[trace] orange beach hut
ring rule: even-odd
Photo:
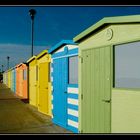
[[[17,65],[16,68],[16,73],[17,73],[16,77],[17,75],[16,80],[16,95],[20,97],[20,98],[27,99],[28,99],[28,65],[25,63],[21,63]]]

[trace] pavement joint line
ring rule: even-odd
[[[23,111],[27,111],[27,120],[29,119],[30,121],[33,117],[33,120],[28,122],[27,121],[25,125],[24,122],[19,121],[19,122],[15,121],[15,123],[10,123],[7,121],[11,121],[13,120],[8,118],[5,125],[5,121],[1,127],[0,131],[0,135],[4,133],[4,134],[13,133],[17,133],[15,134],[20,133],[18,134],[23,133],[21,134],[28,133],[41,133],[45,134],[58,133],[72,133],[68,130],[67,130],[64,128],[55,124],[52,122],[52,118],[49,116],[43,113],[38,111],[38,109],[37,109],[31,105],[27,102],[25,102],[20,98],[8,90],[10,90],[10,88],[5,88],[4,86],[2,87],[0,83],[0,101],[2,105],[4,105],[5,108],[7,103],[9,104],[12,103],[12,106],[7,106],[6,110],[6,112],[9,108],[11,112],[12,111],[10,107],[14,107],[16,108],[18,112],[22,114],[23,113],[19,112],[19,109],[17,108],[22,107]],[[1,113],[6,113],[3,109]],[[19,117],[18,119],[20,120],[21,118]],[[15,125],[16,123],[17,122],[18,125]],[[9,125],[10,125],[10,127],[6,127]]]
[[[14,98],[1,98],[0,100],[18,100],[20,99]]]
[[[0,130],[0,134],[2,130],[3,131],[15,130],[19,130],[26,129],[39,128],[46,127],[54,125],[55,124],[49,124],[47,125],[35,126],[36,127],[32,126],[34,127],[28,127],[18,128],[10,129],[6,129]]]

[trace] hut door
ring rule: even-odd
[[[23,70],[23,95],[22,93],[23,98],[27,98],[27,69],[25,67]]]
[[[29,87],[30,85],[29,90],[29,94],[30,104],[36,106],[37,105],[36,94],[36,66],[30,66],[29,77]]]
[[[64,127],[66,126],[67,122],[66,116],[67,112],[66,108],[67,102],[67,93],[66,95],[67,90],[66,85],[67,87],[67,60],[68,62],[67,58],[57,58],[59,59],[54,59],[53,64],[53,94],[53,121],[58,124]]]
[[[23,72],[21,67],[19,70],[19,96],[23,97],[22,96],[23,92]]]
[[[39,106],[38,104],[39,108],[38,106],[39,111],[45,114],[48,114],[49,110],[49,100],[48,95],[49,97],[48,90],[48,77],[49,79],[48,74],[48,62],[43,63],[39,64],[39,95],[38,93],[39,97]]]
[[[14,88],[14,94],[16,91],[16,70],[14,70],[14,84],[13,82]]]
[[[13,69],[11,72],[11,89],[13,92]]]
[[[83,61],[81,61],[81,72],[82,77],[81,86],[81,130],[84,133],[110,133],[111,131],[111,111],[110,113],[111,105],[111,48],[107,46],[108,47],[96,48],[92,49],[83,51],[82,54]]]
[[[16,93],[18,96],[19,92],[19,70],[20,69],[16,68]],[[8,83],[8,72],[7,74],[7,85]]]

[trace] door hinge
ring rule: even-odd
[[[81,63],[83,63],[83,57],[81,57]]]
[[[81,61],[82,64],[83,62],[83,57],[79,56],[79,57]]]
[[[81,94],[81,98],[83,101],[83,94]]]
[[[83,133],[83,130],[81,130],[80,133]]]

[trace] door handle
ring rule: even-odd
[[[109,103],[111,102],[111,99],[107,100],[103,99],[102,101]]]
[[[63,92],[66,93],[67,93],[67,91]]]

